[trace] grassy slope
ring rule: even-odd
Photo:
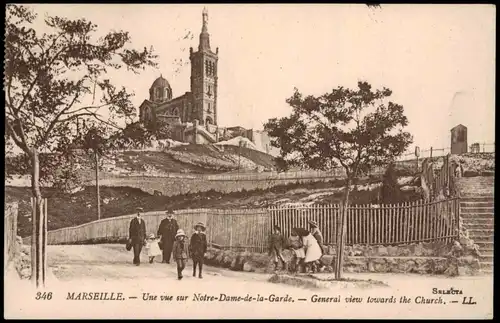
[[[101,187],[101,213],[104,218],[134,213],[137,206],[142,206],[146,212],[164,210],[168,208],[179,209],[212,208],[223,209],[254,208],[267,207],[279,201],[294,202],[314,201],[316,203],[338,203],[342,197],[342,192],[331,190],[337,187],[341,187],[343,182],[338,181],[334,182],[324,182],[279,186],[265,191],[261,190],[224,194],[212,191],[201,193],[181,195],[172,197],[154,196],[137,189],[128,187]],[[49,189],[43,189],[43,195],[49,198],[48,210],[49,214],[49,230],[86,223],[96,219],[95,198],[95,191],[93,187],[87,187],[86,189],[72,195],[59,193]],[[31,211],[30,200],[31,193],[29,188],[11,187],[6,187],[6,201],[19,201],[19,234],[26,237],[31,231],[31,223],[25,215],[29,215]],[[352,192],[350,201],[354,204],[366,204],[375,203],[379,190]],[[405,193],[404,199],[415,199],[419,197],[413,193]],[[315,193],[325,194],[312,199],[306,199]],[[372,182],[379,181],[375,178]]]

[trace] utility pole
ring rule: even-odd
[[[96,151],[94,151],[95,161],[95,166],[96,184],[96,188],[97,208],[97,215],[99,221],[101,217],[100,206],[100,198],[99,179],[99,159],[98,152]]]
[[[239,143],[239,147],[238,160],[238,173],[240,172],[241,158],[241,154],[242,142],[240,139]]]
[[[417,145],[415,148],[416,164],[416,170],[418,173],[419,167],[418,161],[420,154],[420,149]]]

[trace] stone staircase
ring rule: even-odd
[[[461,195],[460,206],[460,213],[463,220],[463,224],[469,233],[469,237],[477,244],[482,257],[480,258],[482,272],[493,272],[494,228],[494,176],[489,177],[478,177],[460,178],[457,184]]]

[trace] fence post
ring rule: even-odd
[[[454,205],[456,221],[456,228],[457,226],[456,234],[456,238],[459,239],[460,237],[461,226],[460,223],[460,197],[459,197],[454,200]]]
[[[4,215],[4,271],[7,267],[7,264],[10,259],[9,250],[9,243],[11,238],[9,235],[8,227],[9,223],[8,217],[10,214],[9,215],[10,210],[8,208],[7,210],[7,214]]]
[[[48,235],[48,215],[47,211],[48,205],[48,200],[46,197],[43,204],[44,206],[44,214],[43,219],[44,217],[43,234],[43,245],[42,243],[43,249],[42,253],[43,255],[43,264],[42,262],[43,270],[43,282],[45,285],[46,276],[48,267],[47,256]]]
[[[229,224],[230,238],[229,245],[229,249],[232,249],[233,245],[233,235],[232,231],[234,230],[231,229],[233,224],[233,216],[232,211],[229,216],[230,226]]]

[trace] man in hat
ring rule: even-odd
[[[130,221],[129,232],[129,242],[132,246],[134,255],[133,262],[136,266],[140,266],[140,255],[142,248],[145,243],[146,239],[146,228],[144,219],[142,219],[141,213],[144,212],[142,208],[138,207],[136,217]]]
[[[195,232],[193,234],[190,240],[189,249],[190,255],[193,260],[193,277],[196,277],[196,271],[197,265],[199,269],[199,274],[198,276],[201,280],[202,276],[202,273],[204,261],[204,256],[207,250],[207,239],[205,233],[206,227],[202,222],[198,222],[194,227]]]
[[[281,228],[275,224],[273,234],[271,234],[269,241],[269,256],[271,256],[274,264],[275,271],[279,270],[278,269],[278,263],[281,262],[283,270],[286,270],[286,263],[282,255],[282,251],[287,245],[286,239],[281,233]]]
[[[167,217],[161,221],[157,234],[159,236],[161,236],[160,243],[162,247],[162,253],[163,257],[162,262],[165,263],[170,263],[170,260],[172,252],[173,245],[175,240],[175,236],[178,230],[179,230],[179,226],[177,222],[173,217],[174,213],[173,210],[166,210]]]

